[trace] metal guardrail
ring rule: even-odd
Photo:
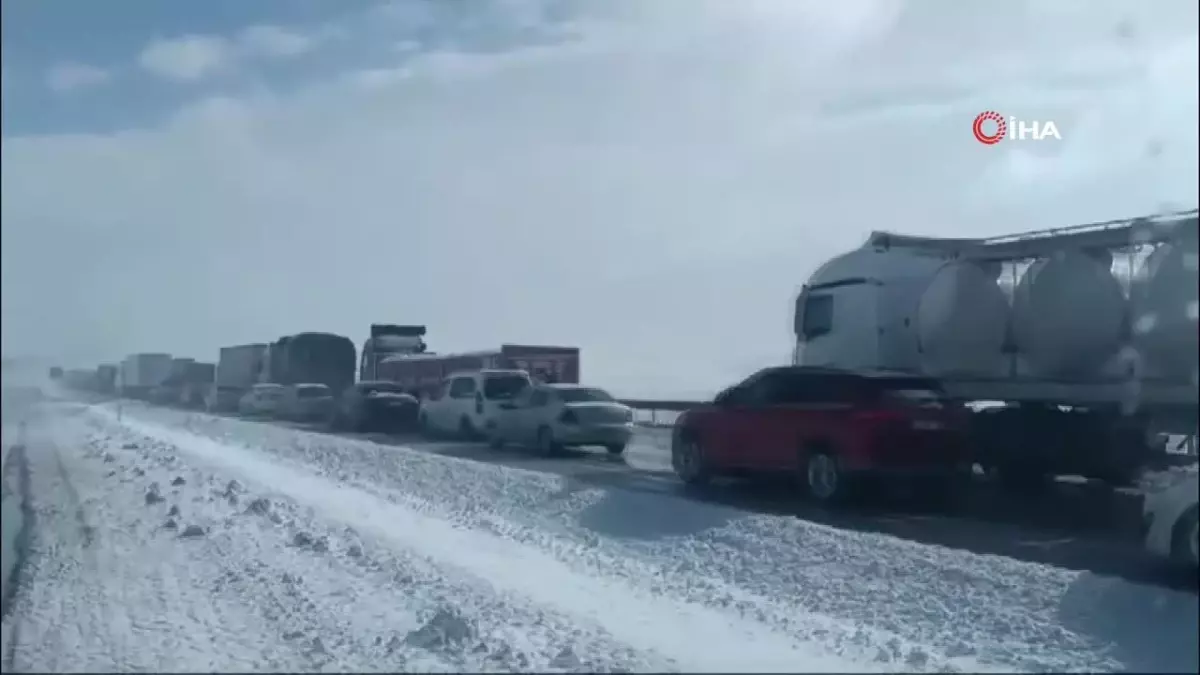
[[[627,399],[618,401],[635,410],[635,422],[643,426],[660,427],[669,427],[673,425],[676,417],[683,412],[706,404],[700,401],[660,400]]]
[[[695,408],[705,404],[704,402],[697,401],[653,400],[645,400],[631,399],[618,401],[625,405],[638,410],[681,412]]]

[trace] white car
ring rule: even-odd
[[[1200,474],[1191,472],[1186,476],[1165,489],[1146,495],[1143,506],[1145,545],[1148,551],[1183,566],[1200,567],[1200,545],[1198,539],[1198,494],[1200,490]]]
[[[543,384],[528,388],[513,400],[499,404],[499,413],[494,419],[495,424],[488,430],[489,444],[496,449],[509,442],[536,448],[541,454],[550,455],[565,447],[594,445],[605,447],[610,454],[616,456],[623,453],[633,433],[633,409],[618,402],[602,389],[571,384]]]
[[[499,403],[511,400],[533,384],[527,371],[506,369],[485,369],[476,371],[466,371],[450,374],[430,396],[422,401],[417,421],[424,432],[434,434],[455,434],[463,438],[474,439],[486,435],[489,428],[494,425]]]
[[[274,416],[280,413],[284,399],[285,389],[281,384],[260,383],[253,386],[241,399],[238,404],[238,413],[245,415],[263,415]]]

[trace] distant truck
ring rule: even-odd
[[[268,345],[264,343],[251,343],[220,348],[218,361],[215,368],[212,386],[207,390],[204,401],[205,408],[211,412],[229,412],[236,411],[239,400],[257,381],[267,355]]]
[[[59,366],[54,366],[49,368],[49,375],[50,379],[55,381],[60,380],[63,376],[63,368]]]
[[[181,357],[177,357],[172,359],[168,375],[152,392],[151,399],[157,403],[166,404],[176,404],[180,402],[189,366],[195,363],[195,359]]]
[[[116,393],[116,386],[118,370],[118,366],[111,364],[101,364],[96,369],[95,384],[97,392],[106,395],[112,395]]]
[[[426,333],[426,326],[420,325],[371,324],[370,329],[370,336],[363,344],[360,360],[359,381],[374,381],[379,379],[379,364],[385,359],[392,356],[422,354],[426,352],[427,346],[423,339]]]
[[[186,367],[180,392],[179,403],[185,407],[194,408],[204,407],[206,396],[212,387],[215,380],[216,364],[205,362],[193,362]]]
[[[289,386],[299,384],[325,384],[337,397],[355,382],[355,375],[357,350],[352,340],[340,335],[316,332],[305,332],[280,338],[269,345],[258,379],[259,383],[268,383]]]
[[[125,397],[139,399],[148,400],[152,390],[166,380],[170,373],[172,358],[170,354],[164,353],[140,353],[127,356],[121,363],[119,372],[120,394]]]
[[[63,379],[64,384],[69,388],[78,391],[84,392],[93,390],[95,385],[95,371],[87,369],[69,369],[64,372]]]
[[[576,347],[505,344],[494,350],[452,354],[395,355],[381,360],[378,369],[379,380],[398,382],[406,391],[426,397],[441,384],[446,377],[454,372],[487,369],[518,369],[526,371],[535,382],[577,384],[580,380],[580,350]]]

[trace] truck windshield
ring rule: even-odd
[[[603,390],[595,388],[565,388],[558,391],[559,398],[566,402],[607,402],[613,400],[612,396]]]
[[[483,393],[485,398],[493,400],[506,400],[512,398],[530,385],[530,381],[527,377],[520,375],[499,375],[487,377],[484,382]]]

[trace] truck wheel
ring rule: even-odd
[[[966,484],[970,477],[955,474],[924,479],[917,482],[917,498],[932,507],[942,510],[954,510],[960,503],[964,496]]]
[[[554,439],[552,430],[548,427],[542,427],[538,430],[536,446],[540,454],[544,456],[552,456],[558,453],[560,448]]]
[[[1051,479],[1042,468],[1019,463],[1009,463],[996,465],[994,468],[1001,485],[1007,491],[1026,495],[1042,493],[1048,486]]]
[[[626,444],[611,444],[606,446],[606,450],[610,456],[618,457],[624,454],[626,448]]]
[[[1172,530],[1172,544],[1171,551],[1173,560],[1193,568],[1200,566],[1200,527],[1200,520],[1198,507],[1193,504],[1178,520]]]

